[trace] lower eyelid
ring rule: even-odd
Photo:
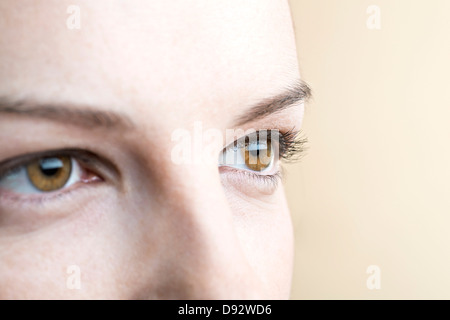
[[[279,184],[281,181],[281,170],[271,175],[263,175],[245,170],[241,170],[229,167],[221,167],[219,170],[221,174],[223,184],[231,185],[239,191],[252,197],[257,197],[263,195],[270,195],[274,193],[278,188]]]
[[[3,189],[0,187],[0,205],[8,204],[10,202],[19,202],[23,204],[28,203],[35,205],[43,204],[48,201],[54,200],[58,198],[62,198],[78,189],[80,183],[86,184],[90,184],[92,183],[76,182],[71,185],[63,189],[57,190],[52,192],[32,193],[18,193]]]
[[[34,197],[21,197],[21,195],[13,194],[0,193],[0,229],[10,227],[18,228],[16,232],[28,232],[67,218],[77,218],[82,214],[86,214],[90,215],[96,212],[91,210],[102,203],[110,203],[116,199],[114,186],[104,185],[100,187],[90,186],[70,188],[62,192],[45,195],[38,198]]]
[[[76,184],[61,192],[57,192],[38,196],[31,195],[25,196],[18,194],[14,194],[0,191],[0,228],[12,226],[37,229],[49,223],[55,222],[66,218],[79,216],[79,212],[85,212],[85,209],[97,204],[101,201],[103,202],[115,192],[112,186],[98,187],[88,185],[80,187]]]

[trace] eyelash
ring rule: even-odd
[[[88,151],[76,149],[65,149],[61,150],[54,150],[32,154],[9,160],[0,163],[0,178],[7,174],[11,171],[22,166],[25,166],[34,160],[39,159],[43,157],[64,156],[71,157],[77,160],[83,164],[89,169],[98,167],[98,162],[102,161],[93,153]]]
[[[280,134],[279,145],[279,153],[280,157],[286,162],[292,163],[300,160],[304,156],[306,149],[306,145],[308,140],[302,133],[302,131],[292,129],[288,131]]]

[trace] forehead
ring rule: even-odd
[[[284,1],[261,0],[247,1],[215,1],[207,0],[185,1],[111,1],[107,0],[87,1],[76,1],[80,11],[80,29],[69,29],[66,23],[72,14],[66,10],[71,3],[67,1],[55,0],[27,1],[5,0],[0,3],[0,95],[11,95],[55,101],[70,101],[100,105],[110,109],[125,109],[132,116],[151,111],[154,119],[167,119],[171,112],[183,112],[183,119],[193,118],[200,110],[211,117],[223,118],[223,113],[235,113],[242,107],[266,96],[276,94],[298,77],[296,51],[288,4]]]

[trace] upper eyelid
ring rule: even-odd
[[[264,131],[268,132],[267,137],[273,138],[271,137],[275,136],[277,141],[281,138],[282,134],[278,129],[260,129],[262,130],[257,130],[242,136],[236,139],[232,142],[226,145],[224,149],[225,150],[230,147],[236,147],[234,146],[244,147],[245,145],[245,138],[254,135],[258,135],[258,138],[260,133],[260,132]]]
[[[28,154],[17,156],[0,162],[0,179],[9,172],[19,167],[25,166],[31,162],[44,157],[67,156],[72,157],[86,165],[91,169],[100,170],[99,166],[105,167],[114,174],[119,174],[119,172],[115,166],[109,161],[103,158],[98,156],[90,151],[78,149],[60,149],[56,150],[51,150]]]

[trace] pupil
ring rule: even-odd
[[[258,150],[250,150],[250,153],[252,157],[259,157],[260,152],[259,148]]]
[[[51,177],[52,176],[58,173],[58,172],[63,166],[63,164],[61,160],[57,158],[49,158],[41,160],[40,165],[40,169],[43,175]]]

